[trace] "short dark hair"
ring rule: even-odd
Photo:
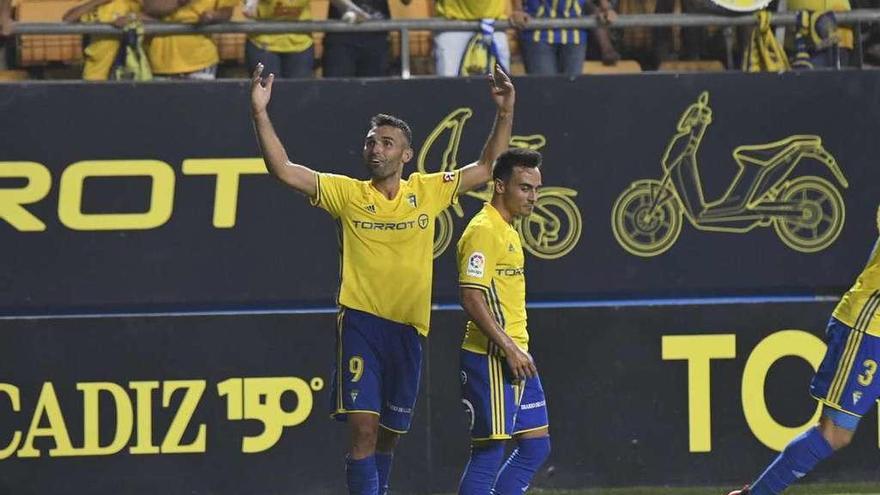
[[[540,152],[524,148],[511,148],[504,152],[497,158],[493,171],[493,179],[505,182],[510,178],[514,167],[519,166],[529,168],[540,168],[542,161],[542,156]]]
[[[389,126],[397,128],[401,130],[407,140],[407,144],[411,145],[412,141],[412,132],[409,125],[403,120],[394,116],[383,114],[377,114],[370,119],[370,128],[373,128],[383,126]]]

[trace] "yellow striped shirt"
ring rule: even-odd
[[[519,348],[527,352],[529,339],[525,303],[525,289],[524,256],[519,234],[490,203],[486,203],[481,211],[471,220],[458,243],[457,248],[460,286],[481,290],[485,295],[489,308],[495,319]],[[493,350],[494,345],[473,321],[468,321],[462,348],[474,352],[486,354]]]
[[[834,317],[854,329],[865,332],[875,336],[880,336],[880,238],[873,251],[867,264],[852,287],[846,292],[833,312]],[[880,230],[880,209],[878,209],[878,230]]]

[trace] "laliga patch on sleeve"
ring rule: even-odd
[[[455,173],[453,172],[445,172],[443,176],[443,181],[444,183],[451,182],[453,181],[455,177]]]
[[[475,252],[469,255],[466,272],[467,276],[481,278],[484,276],[485,268],[485,256],[480,252]]]

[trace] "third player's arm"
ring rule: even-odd
[[[316,198],[318,193],[318,180],[315,171],[303,165],[292,163],[273,126],[268,114],[267,106],[271,96],[271,90],[274,79],[274,74],[270,74],[264,86],[261,80],[262,68],[260,63],[253,75],[251,93],[252,116],[257,139],[268,171],[279,180],[296,190],[312,198]]]
[[[467,287],[460,287],[460,296],[462,306],[469,317],[487,337],[491,341],[503,350],[508,364],[515,378],[520,379],[536,376],[537,372],[534,362],[529,354],[521,350],[504,331],[492,316],[483,291],[479,289]]]
[[[462,193],[486,184],[492,177],[492,167],[497,157],[509,147],[512,131],[515,101],[515,89],[510,79],[503,71],[497,64],[494,73],[489,77],[492,98],[496,105],[496,114],[491,133],[484,146],[480,157],[477,161],[461,169],[458,192]]]

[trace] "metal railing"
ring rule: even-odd
[[[366,21],[355,25],[339,21],[269,22],[231,22],[207,25],[150,22],[144,25],[145,34],[283,33],[342,32],[378,32],[399,31],[401,41],[401,77],[410,78],[410,35],[412,31],[479,31],[479,21],[460,21],[434,18]],[[614,23],[606,26],[611,28],[660,27],[695,27],[716,26],[730,28],[741,26],[755,26],[757,22],[755,15],[667,14],[638,14],[634,15],[620,15]],[[14,35],[47,34],[78,34],[111,35],[119,33],[119,29],[109,24],[71,23],[43,23],[13,22]],[[594,16],[568,19],[533,19],[529,24],[529,29],[568,28],[595,28],[603,25]],[[880,9],[858,9],[836,14],[839,23],[850,25],[880,22]],[[776,26],[796,26],[796,12],[783,12],[772,14],[772,24]],[[733,41],[732,30],[727,30],[728,60],[732,60]],[[508,29],[513,28],[507,20],[499,20],[496,24],[496,29]]]

